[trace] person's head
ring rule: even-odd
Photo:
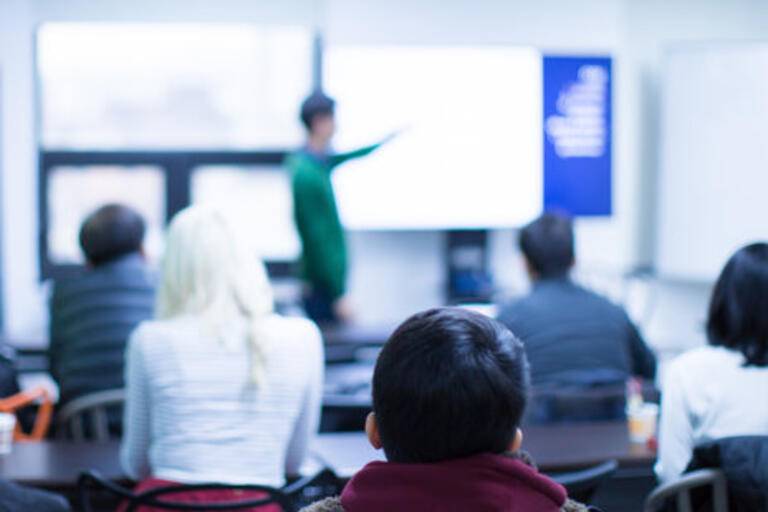
[[[317,91],[304,100],[301,107],[300,118],[310,136],[327,143],[332,137],[335,131],[335,101],[326,95],[321,91]]]
[[[530,223],[522,229],[519,238],[519,246],[525,258],[527,268],[533,280],[567,276],[574,264],[574,239],[571,221],[567,217],[551,213],[547,213]]]
[[[401,324],[388,340],[378,358],[373,377],[373,410],[366,423],[366,430],[373,447],[383,447],[389,461],[400,463],[429,463],[465,457],[481,453],[498,453],[519,448],[521,437],[519,426],[527,400],[529,378],[527,361],[521,341],[505,327],[492,319],[480,314],[457,308],[441,308],[418,313]]]
[[[109,204],[101,207],[87,217],[81,227],[79,234],[79,242],[88,264],[95,267],[111,262],[131,253],[143,253],[142,245],[145,232],[145,222],[137,212],[126,206],[118,204]]]
[[[249,337],[253,351],[252,381],[257,382],[264,365],[259,342],[264,338],[256,329],[259,319],[273,312],[273,298],[270,284],[263,264],[254,251],[250,251],[243,238],[236,235],[230,223],[221,211],[204,206],[191,206],[176,214],[169,225],[162,269],[162,279],[158,292],[156,316],[159,320],[185,315],[193,315],[203,319],[216,335],[230,332],[237,319],[243,317],[253,320]]]
[[[711,298],[707,323],[707,333],[710,344],[740,351],[745,355],[746,365],[768,366],[768,243],[755,243],[742,248],[729,259],[716,282]]]

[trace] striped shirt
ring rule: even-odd
[[[259,385],[254,388],[248,384],[251,367],[245,320],[224,340],[213,338],[200,318],[188,316],[162,321],[143,322],[131,335],[126,356],[126,400],[121,462],[127,475],[138,481],[149,476],[184,483],[219,482],[283,485],[285,474],[297,474],[311,437],[317,432],[321,402],[323,371],[323,349],[320,333],[314,324],[306,320],[273,315],[263,320],[264,330],[273,334],[262,345],[266,358],[266,367]]]

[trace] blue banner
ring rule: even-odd
[[[611,59],[607,57],[594,58],[580,57],[545,56],[543,60],[544,170],[544,210],[565,213],[575,216],[601,216],[610,215],[612,211],[611,188],[612,148],[611,131],[612,126]]]

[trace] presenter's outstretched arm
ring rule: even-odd
[[[363,157],[368,155],[383,145],[389,142],[399,135],[400,131],[396,131],[386,137],[378,143],[347,152],[335,154],[330,156],[330,161],[331,169],[349,160]]]

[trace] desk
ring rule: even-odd
[[[325,348],[325,359],[327,363],[344,362],[360,360],[361,356],[365,359],[375,359],[377,351],[366,350],[372,347],[377,348],[382,346],[394,330],[394,326],[374,326],[344,325],[336,327],[323,328],[322,332]]]
[[[99,471],[107,478],[117,481],[127,481],[119,465],[119,442],[95,443],[78,443],[66,441],[46,441],[37,443],[16,443],[11,454],[0,457],[0,478],[32,486],[53,489],[75,487],[81,470],[92,469]]]
[[[625,422],[604,422],[530,427],[524,431],[523,448],[531,454],[541,470],[548,473],[571,471],[597,464],[609,459],[616,459],[622,467],[641,467],[650,468],[655,461],[656,451],[644,445],[634,445],[629,442],[627,428]],[[383,452],[374,450],[367,441],[364,433],[333,433],[321,434],[311,449],[313,454],[322,462],[332,468],[341,477],[350,477],[366,463],[373,460],[384,460]]]
[[[530,452],[544,472],[562,472],[580,468],[601,462],[607,459],[616,459],[624,467],[639,467],[650,468],[655,458],[655,451],[644,446],[636,446],[629,443],[625,422],[610,422],[530,427],[525,433],[524,448]],[[126,481],[119,464],[119,443],[77,443],[61,441],[49,441],[40,443],[16,444],[11,455],[0,457],[0,478],[15,481],[23,484],[53,489],[73,488],[82,469],[96,469],[107,478],[117,481]],[[367,462],[383,459],[383,453],[370,447],[362,432],[346,433],[320,434],[311,447],[311,452],[318,459],[332,468],[343,478],[349,478]]]

